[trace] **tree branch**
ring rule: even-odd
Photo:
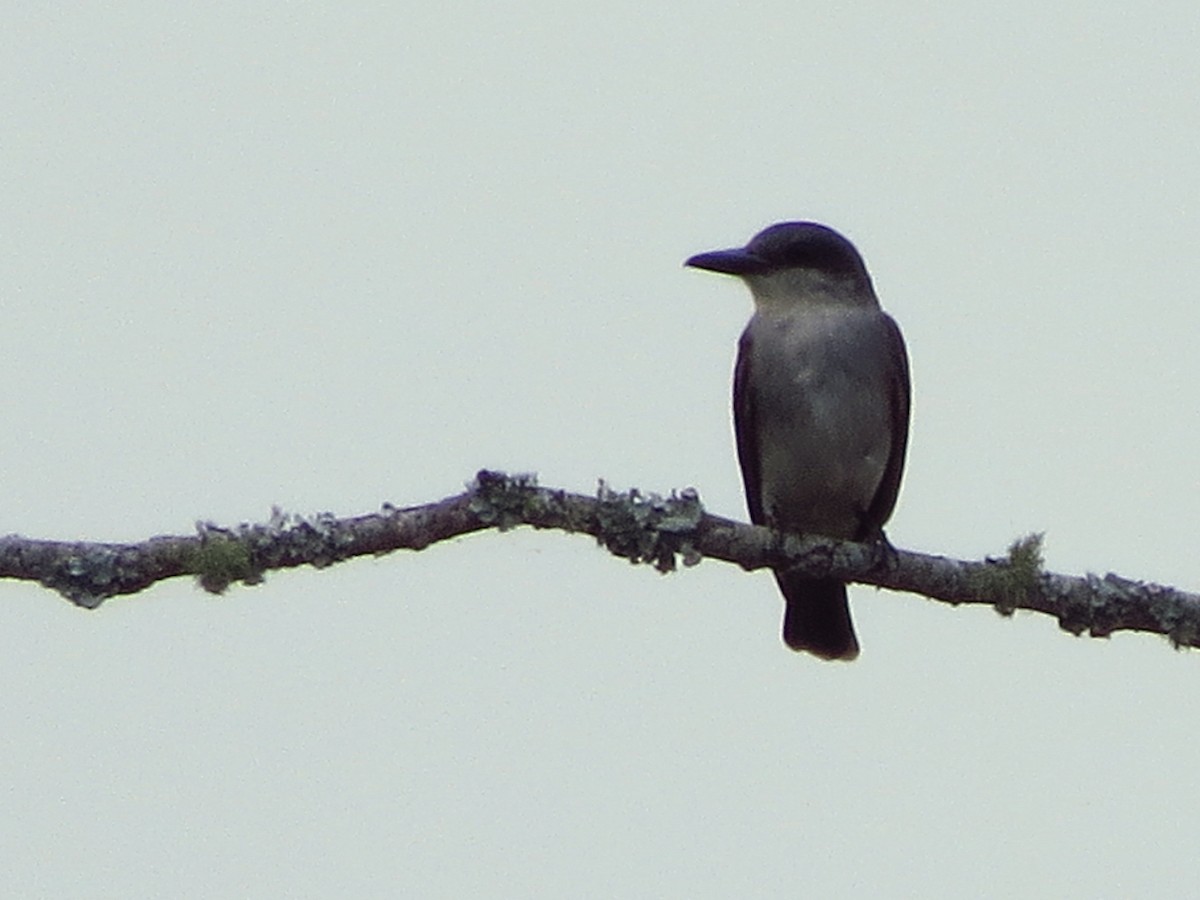
[[[706,557],[734,563],[747,570],[792,565],[809,574],[915,593],[953,604],[990,604],[1005,616],[1020,608],[1051,615],[1070,633],[1103,637],[1121,629],[1165,634],[1175,646],[1200,646],[1200,595],[1110,575],[1075,577],[1043,572],[1039,534],[1016,541],[1004,557],[965,562],[895,549],[882,542],[867,544],[785,534],[705,513],[697,494],[691,488],[671,497],[612,492],[602,482],[595,498],[537,486],[534,477],[484,471],[462,493],[431,504],[401,509],[386,504],[379,512],[351,518],[289,516],[276,509],[267,524],[245,524],[229,529],[198,522],[195,536],[163,536],[132,544],[30,540],[16,535],[0,538],[0,577],[37,581],[81,607],[95,609],[109,597],[138,592],[163,579],[191,574],[205,590],[220,594],[233,583],[259,584],[268,570],[310,565],[319,569],[357,556],[384,554],[398,549],[420,550],[436,542],[487,529],[507,530],[520,525],[588,534],[618,556],[668,572]]]

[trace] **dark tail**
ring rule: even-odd
[[[858,655],[859,649],[848,607],[845,584],[835,581],[798,576],[784,572],[776,572],[776,578],[786,601],[786,607],[783,625],[783,639],[790,648],[797,651],[806,651],[824,659],[854,660]]]

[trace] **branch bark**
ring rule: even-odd
[[[1021,608],[1050,615],[1068,632],[1103,637],[1121,629],[1166,635],[1175,646],[1200,646],[1200,595],[1110,575],[1073,577],[1043,571],[1038,534],[1015,542],[1004,557],[965,561],[899,550],[884,543],[868,544],[786,534],[705,513],[697,494],[689,489],[669,497],[610,491],[602,482],[595,497],[538,487],[534,477],[486,471],[479,472],[465,492],[425,505],[400,509],[387,504],[378,512],[350,518],[287,515],[276,509],[266,524],[243,524],[231,529],[198,522],[196,535],[156,537],[130,544],[33,540],[15,535],[0,538],[0,577],[36,581],[83,608],[94,609],[111,597],[138,592],[161,580],[192,575],[206,591],[222,594],[232,583],[259,584],[267,571],[309,565],[320,568],[358,556],[379,555],[399,549],[417,550],[454,537],[493,528],[503,531],[521,525],[590,535],[617,556],[667,572],[712,557],[750,570],[788,565],[810,574],[914,593],[952,604],[989,604],[1006,616]]]

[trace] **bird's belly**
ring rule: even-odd
[[[863,517],[878,490],[891,450],[890,418],[884,395],[845,373],[800,369],[786,383],[789,389],[772,398],[763,398],[770,413],[759,418],[762,425],[759,444],[763,509],[767,522],[784,529],[847,538],[863,537]]]

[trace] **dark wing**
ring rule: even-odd
[[[755,524],[765,524],[762,506],[760,459],[758,440],[759,430],[751,383],[753,376],[751,370],[751,351],[752,339],[748,330],[741,336],[734,376],[733,413],[738,456],[742,473],[747,505],[751,521]]]
[[[899,328],[891,317],[884,314],[886,351],[889,357],[889,408],[892,414],[891,423],[892,442],[890,455],[881,481],[869,508],[863,518],[863,524],[869,531],[862,538],[871,537],[873,533],[879,531],[890,516],[897,500],[905,459],[908,435],[911,395],[909,368],[906,350]]]

